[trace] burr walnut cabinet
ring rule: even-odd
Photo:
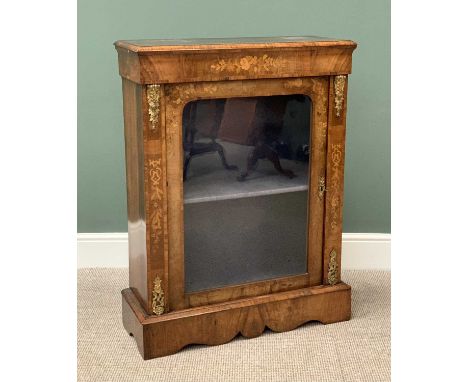
[[[315,320],[326,324],[351,319],[351,288],[340,279],[347,78],[351,71],[352,53],[357,45],[351,41],[307,36],[299,37],[116,41],[119,71],[122,78],[127,182],[129,250],[129,288],[122,291],[122,311],[124,327],[136,340],[139,351],[145,359],[169,355],[190,344],[218,345],[229,341],[240,333],[246,337],[258,337],[267,327],[276,332],[291,330],[308,321]]]

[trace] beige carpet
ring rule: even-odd
[[[217,346],[191,346],[172,356],[146,361],[142,361],[133,338],[126,333],[121,323],[121,303],[120,290],[127,287],[128,272],[124,269],[86,269],[78,271],[78,381],[130,381],[134,382],[147,381],[175,382],[180,381],[269,381],[328,381],[332,382],[347,381],[390,381],[390,272],[349,271],[344,273],[343,280],[352,286],[352,319],[347,322],[328,325],[309,323],[295,330],[284,333],[265,332],[262,336],[252,339],[238,337],[228,344]]]

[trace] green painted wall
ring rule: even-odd
[[[150,0],[78,0],[78,232],[123,232],[127,230],[121,85],[117,65],[117,55],[112,43],[119,39],[163,38],[315,35],[351,39],[359,44],[353,58],[353,71],[349,81],[349,101],[346,160],[344,232],[390,232],[390,0],[301,0],[297,1],[271,0],[238,0],[234,1],[212,0],[187,1],[179,0],[162,1]]]

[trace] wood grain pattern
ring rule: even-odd
[[[142,87],[124,78],[122,80],[123,98],[125,143],[127,200],[128,222],[129,260],[129,286],[135,289],[135,294],[146,308],[149,297],[147,285],[147,262],[146,231],[146,221],[144,187],[144,180],[145,176],[144,171],[143,126],[141,108]]]
[[[182,51],[243,50],[253,48],[294,48],[317,47],[357,47],[356,43],[350,40],[340,40],[317,36],[281,36],[277,37],[245,37],[223,38],[202,38],[180,39],[147,39],[141,40],[119,41],[115,42],[114,46],[138,53],[145,53],[150,54],[156,52],[178,52]]]
[[[230,341],[239,333],[246,337],[251,338],[261,335],[266,327],[276,332],[282,332],[291,330],[309,321],[319,321],[325,324],[348,320],[351,316],[351,290],[347,284],[341,283],[334,286],[325,287],[321,286],[301,289],[195,308],[188,309],[157,316],[148,316],[131,289],[122,290],[123,318],[124,326],[128,333],[135,337],[140,352],[144,360],[173,354],[190,344],[219,345]]]
[[[309,286],[309,274],[284,277],[257,282],[248,283],[244,284],[212,289],[205,291],[196,292],[185,295],[188,300],[188,307],[194,307],[213,304],[243,298],[269,294],[296,289],[303,288]]]
[[[261,78],[273,78],[319,76],[351,73],[352,53],[356,46],[353,42],[347,41],[319,42],[307,44],[302,43],[294,44],[290,43],[285,44],[244,44],[175,46],[171,47],[166,46],[140,47],[119,40],[115,45],[119,55],[119,71],[121,76],[141,84],[234,80]]]

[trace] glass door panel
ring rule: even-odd
[[[183,110],[184,238],[185,288],[186,293],[232,285],[307,273],[307,240],[310,130],[312,105],[309,97],[302,95],[277,96],[199,100],[188,103]]]

